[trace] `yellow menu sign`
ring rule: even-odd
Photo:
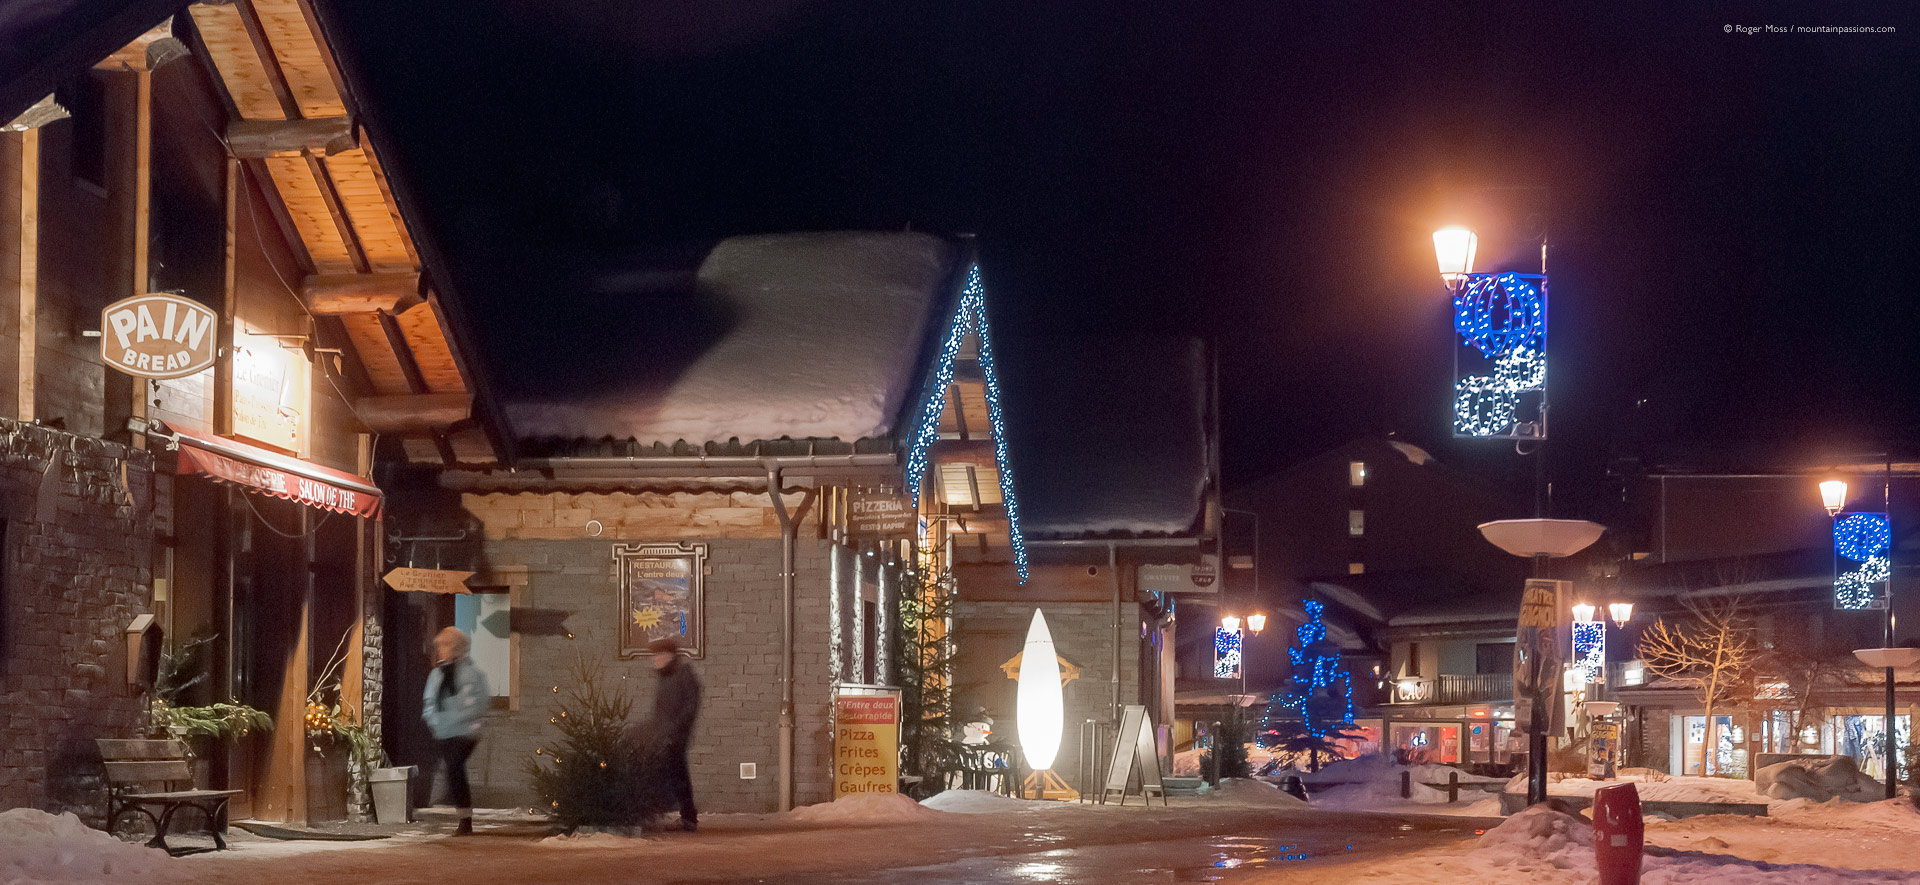
[[[898,769],[899,699],[896,694],[876,696],[839,696],[835,697],[834,768],[834,798],[852,794],[897,792]]]

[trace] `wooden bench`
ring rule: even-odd
[[[217,849],[225,849],[228,800],[243,791],[225,790],[171,789],[175,783],[191,783],[192,776],[186,744],[179,740],[97,739],[96,744],[104,763],[108,793],[107,832],[118,834],[126,817],[130,829],[143,821],[151,826],[154,834],[147,844],[172,853],[165,842],[175,815],[182,808],[194,808],[205,814],[209,831]],[[145,789],[156,784],[161,788],[155,792]]]

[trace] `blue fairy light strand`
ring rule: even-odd
[[[978,338],[978,362],[982,370],[1003,504],[1008,517],[1010,545],[1019,582],[1024,585],[1030,577],[1028,554],[1020,521],[1001,398],[990,340],[983,282],[977,263],[970,268],[957,309],[948,328],[935,369],[933,393],[923,405],[917,427],[911,439],[906,466],[914,506],[918,508],[921,482],[929,466],[932,447],[938,438],[938,427],[954,377],[954,364],[967,334],[972,331]]]

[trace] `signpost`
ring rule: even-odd
[[[898,691],[865,689],[859,694],[837,693],[834,698],[834,797],[871,793],[895,793],[898,789],[898,750],[900,697]]]
[[[464,583],[474,572],[404,567],[392,569],[382,579],[397,592],[423,592],[445,594],[466,594],[472,592]]]
[[[1161,778],[1157,749],[1153,734],[1147,723],[1144,705],[1126,705],[1123,709],[1121,725],[1117,733],[1108,771],[1101,793],[1102,805],[1114,794],[1123,806],[1131,783],[1133,770],[1137,767],[1139,771],[1143,798],[1150,805],[1151,796],[1159,794],[1165,805],[1167,801]]]

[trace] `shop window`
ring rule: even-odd
[[[1404,673],[1409,676],[1421,677],[1421,645],[1417,642],[1410,642],[1407,647],[1407,656],[1405,662]]]
[[[1348,529],[1350,537],[1363,537],[1365,530],[1365,510],[1350,510],[1348,516]]]
[[[1349,487],[1358,488],[1365,486],[1366,476],[1366,466],[1364,461],[1349,461]]]
[[[469,658],[486,676],[490,692],[494,698],[510,701],[514,694],[513,647],[511,629],[511,596],[505,588],[478,588],[475,592],[454,596],[454,625],[469,635],[471,643]]]

